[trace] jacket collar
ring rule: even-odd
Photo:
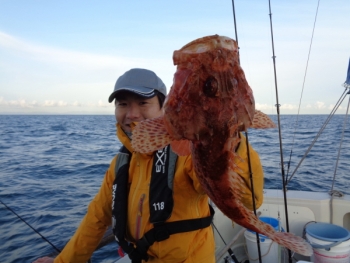
[[[117,137],[122,144],[131,152],[133,152],[133,151],[130,138],[127,135],[123,130],[118,122],[117,124],[116,122],[116,133]]]
[[[133,148],[132,147],[131,140],[125,132],[124,132],[119,123],[116,123],[116,133],[117,137],[122,144],[132,153],[134,152]],[[145,155],[149,155],[151,156],[154,154],[152,153],[148,153]]]

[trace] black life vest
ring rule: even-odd
[[[119,152],[115,169],[116,173],[115,180],[113,185],[112,200],[112,222],[113,232],[119,245],[128,255],[133,263],[141,263],[142,260],[148,261],[148,256],[147,252],[149,248],[153,243],[168,239],[172,234],[197,230],[210,226],[214,215],[214,211],[210,204],[210,216],[202,218],[183,220],[171,222],[165,222],[170,217],[173,209],[173,193],[172,189],[177,155],[171,150],[170,146],[166,146],[165,148],[154,153],[154,158],[150,185],[149,198],[150,221],[155,227],[145,233],[143,237],[136,242],[136,246],[126,241],[127,211],[129,166],[131,157],[131,153],[123,146]]]

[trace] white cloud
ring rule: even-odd
[[[51,47],[31,43],[12,36],[0,31],[0,47],[13,51],[18,55],[28,57],[26,58],[42,61],[51,64],[63,64],[70,67],[75,68],[93,70],[104,70],[108,68],[112,68],[116,69],[120,68],[129,67],[136,63],[133,58],[124,58],[111,55],[111,56],[67,50],[61,48]],[[145,63],[143,59],[141,58],[136,61],[141,64]]]
[[[63,107],[68,106],[68,103],[61,100],[59,101],[50,100],[46,100],[43,104],[42,106],[45,107]]]
[[[300,109],[300,114],[312,113],[313,114],[326,114],[331,112],[334,108],[334,104],[326,104],[325,102],[317,101],[316,103],[312,104],[307,104],[306,106],[302,106]],[[298,112],[298,107],[300,107],[296,104],[290,104],[286,103],[281,105],[280,110],[281,108],[281,114],[297,114]],[[275,114],[275,107],[269,104],[262,104],[256,103],[256,109],[260,110],[268,114],[268,110],[273,110],[273,114]],[[337,112],[338,113],[344,114],[346,110],[347,107],[343,106],[339,106]]]
[[[276,108],[272,105],[268,104],[264,104],[256,103],[255,106],[257,110],[261,110],[261,111],[274,109]]]
[[[341,110],[345,112],[345,111],[347,108],[347,106],[340,106],[336,109],[339,110]],[[327,108],[329,110],[333,110],[335,106],[334,104],[330,104]]]
[[[72,103],[60,100],[57,101],[53,100],[44,100],[46,101],[39,103],[41,102],[33,101],[29,102],[23,99],[6,101],[3,97],[0,97],[0,106],[4,106],[12,108],[35,108],[33,107],[40,108],[55,107],[59,108],[72,107],[78,107],[103,108],[112,107],[115,105],[109,103],[105,103],[101,100],[95,102],[81,103],[77,101],[75,101]]]
[[[317,101],[315,105],[316,108],[318,109],[322,109],[326,108],[325,103],[323,102]]]
[[[99,100],[97,106],[100,107],[110,107],[111,105],[111,103],[107,103],[102,101],[103,100]]]
[[[2,97],[0,97],[0,106],[16,107],[23,108],[31,108],[40,106],[40,104],[36,101],[28,102],[24,99],[12,100],[7,101]]]
[[[286,110],[294,110],[298,109],[298,106],[297,105],[289,104],[282,104],[280,108]]]
[[[0,97],[0,106],[10,108],[23,108],[21,109],[30,108],[35,108],[39,110],[42,109],[43,111],[48,108],[79,108],[84,107],[92,109],[103,108],[113,108],[115,104],[106,102],[99,100],[94,102],[92,101],[84,103],[77,101],[69,102],[61,100],[46,100],[42,102],[34,101],[28,101],[24,99],[12,100],[5,100],[4,97]],[[327,109],[328,110],[333,109],[334,105],[327,105],[323,102],[319,101],[313,105],[309,104],[301,108],[301,114],[303,109],[314,110],[318,111]],[[280,108],[283,112],[281,113],[297,113],[298,105],[288,104],[282,104]],[[275,105],[256,103],[256,109],[266,112],[275,111]],[[345,110],[345,107],[340,106],[338,110]]]
[[[172,81],[173,65],[167,61],[155,56],[149,56],[146,52],[144,57],[133,58],[119,56],[114,54],[108,55],[89,52],[82,52],[33,43],[13,36],[0,31],[0,52],[6,55],[0,61],[0,71],[4,77],[0,78],[0,98],[1,114],[8,112],[57,112],[78,111],[82,113],[109,112],[113,106],[106,101],[113,88],[116,79],[127,70],[134,67],[150,68],[159,74],[163,80],[168,79]],[[118,48],[118,52],[124,51]],[[169,67],[163,67],[169,63]]]
[[[46,100],[43,105],[45,107],[50,107],[55,106],[56,102],[55,104],[55,101],[51,100]]]
[[[72,106],[78,107],[82,106],[81,103],[77,102],[79,101],[74,101],[72,104]]]

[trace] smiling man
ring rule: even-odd
[[[148,262],[153,263],[193,263],[197,262],[206,263],[215,263],[215,245],[213,231],[211,225],[214,211],[208,204],[208,198],[201,186],[194,172],[191,155],[185,156],[178,156],[172,151],[170,145],[153,153],[144,154],[133,151],[131,144],[132,136],[131,123],[162,116],[162,108],[166,95],[166,87],[160,78],[153,72],[149,70],[135,68],[128,71],[117,79],[113,92],[109,98],[109,102],[115,101],[115,115],[117,123],[117,136],[123,146],[112,161],[98,193],[89,205],[88,210],[77,231],[60,254],[54,259],[46,257],[34,262],[85,262],[89,259],[101,240],[107,228],[112,225],[114,234],[119,244],[119,252],[121,256],[125,251],[134,263]],[[258,178],[256,194],[259,198],[258,207],[261,203],[263,173],[257,153],[252,150],[250,158],[257,160],[253,170],[254,177]],[[242,177],[249,178],[248,169],[246,163],[242,169]],[[246,146],[243,142],[240,147],[244,150]],[[244,202],[251,205],[249,199]],[[248,187],[243,191],[250,192]]]
[[[124,132],[129,133],[131,132],[130,123],[141,121],[145,119],[153,118],[161,116],[162,112],[161,110],[166,94],[166,88],[164,84],[156,74],[151,71],[143,69],[132,69],[124,74],[117,80],[114,91],[109,98],[109,102],[112,102],[115,98],[115,115],[117,123],[119,123]]]

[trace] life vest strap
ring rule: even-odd
[[[208,227],[212,222],[215,211],[209,204],[210,210],[210,216],[202,218],[185,220],[155,224],[154,228],[145,233],[141,239],[136,242],[136,249],[140,254],[148,257],[147,252],[149,248],[153,243],[157,241],[157,242],[165,240],[169,238],[173,234],[188,232],[197,230],[202,229]]]
[[[166,179],[164,180],[155,180],[151,182],[151,188],[154,187],[157,189],[165,190],[160,194],[150,194],[151,203],[160,203],[164,201],[164,206],[171,209],[162,210],[162,213],[153,212],[150,207],[150,221],[153,223],[154,227],[144,234],[140,240],[136,241],[136,245],[128,242],[125,238],[127,210],[127,204],[128,174],[131,153],[123,146],[118,157],[115,170],[117,174],[113,186],[112,216],[113,224],[113,232],[120,247],[126,252],[133,263],[141,263],[143,260],[147,262],[149,258],[147,251],[155,242],[159,242],[168,239],[173,234],[193,231],[209,227],[212,222],[215,211],[209,204],[210,214],[208,217],[170,222],[165,222],[171,215],[173,206],[172,191],[172,182],[177,156],[172,156],[172,153],[168,147],[158,152],[158,156],[154,160],[152,175],[153,180],[157,175],[159,179]],[[154,168],[159,168],[159,164],[165,164],[163,168],[157,170],[164,171],[166,176],[158,176]],[[171,167],[170,172],[170,176],[168,169],[169,165]],[[169,183],[169,177],[172,181]],[[152,193],[156,191],[150,191]]]

